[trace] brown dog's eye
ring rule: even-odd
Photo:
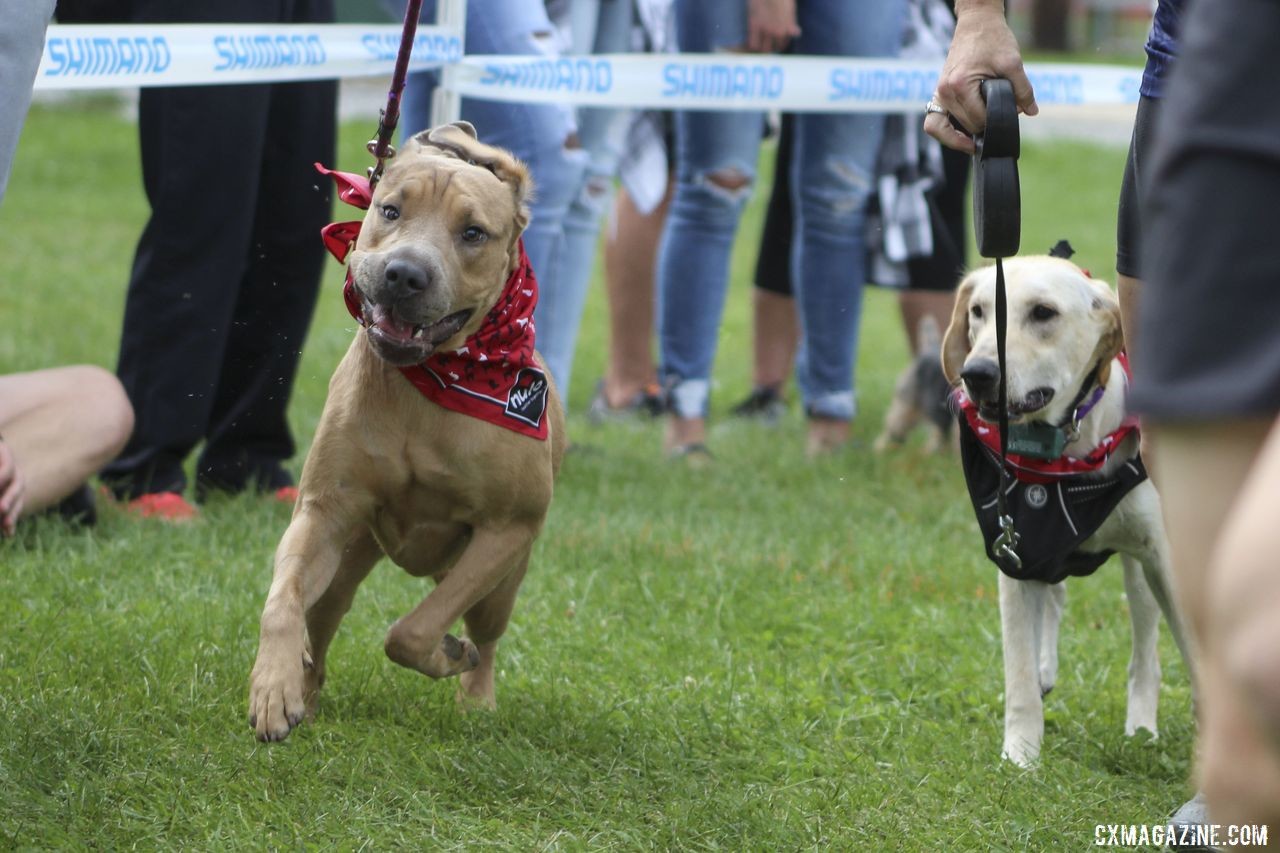
[[[981,319],[983,315],[982,307],[978,305],[971,306],[971,312],[972,316],[976,319]]]
[[[1032,308],[1031,317],[1034,321],[1041,322],[1046,322],[1058,316],[1058,311],[1054,308],[1048,305],[1042,304],[1037,304]]]
[[[400,216],[400,211],[395,205],[384,205],[381,209],[381,213],[384,218],[392,221],[397,220]]]
[[[461,235],[464,242],[475,244],[483,242],[489,236],[481,228],[474,226],[470,226],[463,231]]]

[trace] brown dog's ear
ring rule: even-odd
[[[459,120],[451,123],[451,126],[458,128],[474,139],[478,139],[478,134],[475,128],[471,123],[464,120]]]
[[[1097,381],[1105,386],[1109,378],[1112,361],[1124,348],[1123,329],[1119,301],[1104,283],[1093,281],[1099,292],[1095,294],[1091,306],[1094,313],[1100,317],[1102,329],[1091,363],[1099,365]]]
[[[517,235],[523,232],[530,219],[529,204],[533,194],[533,183],[526,166],[506,150],[492,146],[479,141],[474,126],[464,121],[459,121],[416,134],[412,139],[419,144],[433,147],[452,155],[465,162],[487,169],[511,188],[516,212],[515,222]]]
[[[957,289],[952,317],[944,336],[941,349],[942,368],[947,381],[954,385],[959,382],[962,368],[969,351],[969,303],[976,281],[977,271],[966,276]]]

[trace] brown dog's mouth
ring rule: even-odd
[[[420,360],[431,354],[436,348],[457,334],[473,314],[473,309],[466,309],[452,313],[430,324],[415,324],[397,317],[393,311],[381,305],[363,299],[363,314],[368,332],[378,342],[396,351],[398,356],[412,354]]]
[[[1015,418],[1036,413],[1046,407],[1053,399],[1055,392],[1053,388],[1047,387],[1040,387],[1032,390],[1020,400],[1008,402],[1008,414],[1010,418]],[[999,418],[998,406],[995,401],[983,401],[979,406],[978,413],[983,420],[994,422]]]

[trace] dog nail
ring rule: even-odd
[[[468,647],[468,660],[472,667],[478,666],[480,661],[480,656],[477,648],[473,645]]]
[[[256,728],[257,717],[255,712],[249,715],[248,722],[249,726]]]

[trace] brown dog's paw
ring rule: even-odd
[[[283,740],[306,716],[307,708],[305,698],[304,656],[298,656],[292,660],[274,661],[260,655],[251,674],[250,689],[249,725],[254,728],[258,739],[267,742]]]
[[[388,632],[384,647],[389,658],[400,665],[416,670],[433,678],[443,678],[458,675],[476,668],[480,662],[480,652],[468,638],[461,639],[446,633],[436,646],[426,655],[398,624]]]

